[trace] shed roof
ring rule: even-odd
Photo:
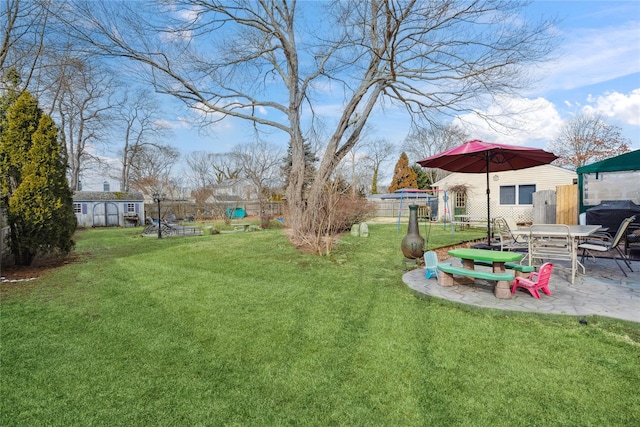
[[[640,170],[640,150],[635,150],[621,155],[609,158],[599,162],[594,163],[577,168],[576,173],[581,174],[604,172],[624,171],[635,170]]]
[[[108,192],[76,191],[73,195],[73,200],[76,201],[144,201],[143,193],[125,192]]]

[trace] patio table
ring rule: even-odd
[[[486,227],[487,221],[487,217],[481,217],[468,215],[464,215],[460,214],[461,215],[454,215],[454,219],[453,224],[459,226],[460,229],[469,228],[471,225],[476,226],[482,226]]]
[[[529,252],[529,265],[533,265],[536,258],[543,259],[543,257],[552,260],[569,260],[571,263],[571,278],[570,283],[574,283],[578,266],[582,267],[583,274],[586,272],[585,268],[578,260],[578,245],[580,240],[589,236],[602,229],[601,225],[574,225],[552,224],[534,224],[530,226],[511,231],[514,236],[523,236],[528,238]],[[565,238],[569,241],[564,250],[550,251],[545,253],[544,251],[537,251],[536,244],[547,239],[553,239],[555,238],[560,239]]]
[[[448,254],[454,257],[463,259],[462,260],[463,267],[469,269],[473,270],[475,265],[474,260],[488,261],[492,262],[492,270],[496,273],[501,273],[505,272],[505,262],[513,262],[522,259],[523,254],[515,252],[498,251],[468,248],[460,248],[456,249],[448,250]]]

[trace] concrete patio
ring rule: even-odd
[[[436,278],[426,279],[424,269],[418,268],[403,274],[403,282],[420,296],[427,295],[465,304],[494,309],[580,316],[596,315],[632,321],[640,322],[640,261],[631,261],[634,272],[630,272],[623,262],[619,261],[628,273],[626,278],[612,258],[585,259],[586,274],[578,274],[574,284],[570,284],[569,271],[563,267],[568,263],[556,261],[550,282],[551,296],[542,294],[539,300],[534,298],[526,291],[518,289],[511,299],[497,299],[493,293],[493,283],[477,279],[473,285],[461,285],[449,287],[438,286]],[[460,260],[452,258],[441,262],[449,262],[460,266]]]

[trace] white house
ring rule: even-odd
[[[143,225],[145,216],[144,209],[144,196],[140,193],[108,192],[102,192],[76,191],[73,196],[73,202],[74,210],[78,223],[79,227],[125,226],[130,226]]]
[[[511,223],[528,222],[533,221],[533,193],[546,190],[556,191],[556,186],[577,184],[577,174],[573,171],[551,165],[543,165],[525,169],[490,173],[489,178],[490,200],[490,213],[492,218],[503,217]],[[434,183],[432,187],[438,190],[438,201],[440,220],[445,213],[444,191],[457,186],[466,186],[466,199],[462,194],[447,191],[448,201],[446,207],[451,219],[458,213],[480,218],[487,218],[487,198],[486,194],[487,182],[486,173],[453,173]]]
[[[225,202],[232,201],[237,202],[242,201],[257,200],[258,196],[256,187],[249,179],[227,179],[220,183],[211,187],[211,191],[212,195],[205,201],[208,203]]]

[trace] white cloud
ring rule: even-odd
[[[604,117],[620,121],[628,125],[640,126],[640,87],[625,95],[618,92],[610,92],[597,97],[589,96],[587,100],[590,104],[583,107],[582,111],[587,113],[600,114]]]
[[[187,8],[178,10],[176,13],[179,18],[187,22],[194,22],[198,19],[199,15],[199,9],[198,9],[194,7],[190,7],[192,8]]]
[[[554,105],[544,98],[529,99],[525,98],[501,98],[485,111],[478,111],[478,114],[468,114],[455,118],[453,123],[461,127],[471,134],[472,138],[486,141],[507,144],[545,147],[548,142],[555,140],[563,123]],[[498,124],[490,124],[481,118],[481,114],[495,117],[499,120]]]
[[[562,89],[567,90],[603,82],[635,73],[640,72],[640,45],[638,41],[638,22],[631,21],[620,26],[582,29],[574,29],[569,33],[563,34],[566,40],[557,54],[557,59],[541,66],[543,84],[548,89]]]

